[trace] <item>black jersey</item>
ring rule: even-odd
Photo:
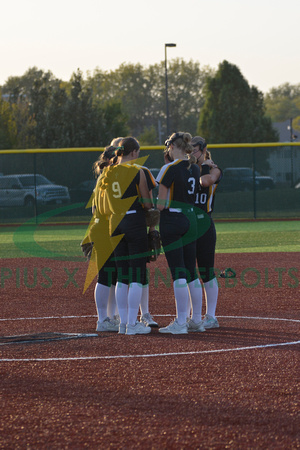
[[[212,185],[208,187],[204,187],[199,184],[200,187],[198,192],[196,194],[195,206],[199,207],[207,213],[212,213],[213,211],[215,197],[215,193],[219,183],[221,181],[223,174],[221,169],[219,169],[221,173],[219,179]]]
[[[178,160],[178,159],[163,166],[160,171],[156,179],[159,184],[162,184],[168,188],[167,200],[166,201],[165,208],[175,207],[175,208],[181,205],[188,204],[192,205],[195,204],[196,198],[196,194],[199,190],[200,170],[198,166],[194,164],[190,164],[189,160]]]
[[[148,188],[149,191],[153,190],[156,186],[156,182],[151,172],[148,168],[144,166],[140,166],[142,170],[143,170],[146,177],[147,184]]]

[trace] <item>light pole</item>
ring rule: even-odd
[[[167,137],[168,137],[170,132],[169,115],[168,93],[168,84],[167,65],[167,47],[176,47],[176,44],[174,43],[166,43],[165,46],[165,79],[166,97],[166,109],[167,127]]]

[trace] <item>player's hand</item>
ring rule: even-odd
[[[217,168],[217,166],[210,158],[209,160],[205,160],[202,165],[207,165],[211,168]]]

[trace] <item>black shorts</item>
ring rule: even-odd
[[[115,224],[120,221],[113,232],[113,236],[124,235],[114,250],[114,257],[117,268],[117,277],[118,281],[128,285],[134,281],[143,285],[146,284],[146,265],[148,248],[147,229],[145,219],[145,215],[143,211],[136,211],[138,212],[122,215],[114,215],[111,219],[111,224]]]
[[[110,238],[109,231],[109,222],[105,216],[100,216],[95,222],[91,228],[90,233],[90,237],[94,243],[94,249],[96,254],[96,258],[98,271],[98,283],[108,286],[115,285],[116,283],[116,263],[112,260],[113,256],[113,249]]]
[[[98,276],[98,283],[109,287],[112,285],[116,285],[117,279],[117,269],[115,261],[113,259],[113,254],[106,262],[99,271]]]
[[[182,278],[186,278],[188,283],[197,278],[196,269],[196,246],[197,226],[195,213],[193,211],[177,212],[171,212],[166,209],[161,212],[160,219],[160,232],[162,243],[167,261],[171,272],[173,281]]]

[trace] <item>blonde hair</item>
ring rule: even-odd
[[[206,149],[205,158],[203,159],[208,160],[212,159],[211,152],[207,150]]]
[[[197,159],[194,155],[190,154],[189,153],[188,159],[190,163],[191,164],[195,164],[197,163]]]
[[[191,143],[192,139],[192,137],[190,133],[184,132],[176,132],[178,133],[173,133],[170,137],[165,143],[168,148],[171,144],[173,144],[182,151],[187,154],[191,154],[193,151],[193,147]]]

